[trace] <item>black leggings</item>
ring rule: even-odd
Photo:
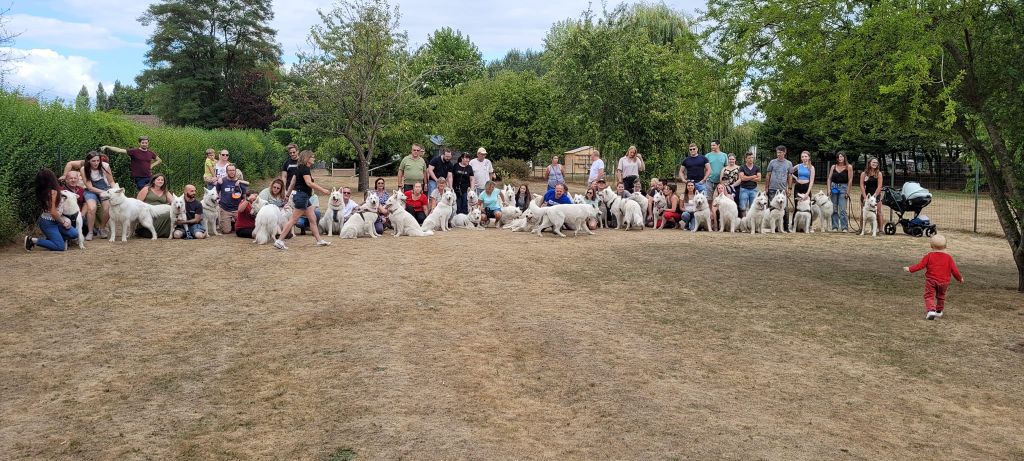
[[[633,175],[629,176],[623,177],[623,182],[625,191],[629,193],[633,193],[634,183],[638,180],[638,176]]]
[[[237,237],[246,238],[253,238],[253,234],[254,228],[245,228],[241,229],[236,229],[235,233]]]
[[[796,199],[795,194],[806,194],[808,191],[810,186],[810,182],[802,184],[800,183],[795,183],[794,188],[794,195],[793,199]]]
[[[426,218],[426,214],[422,211],[414,211],[413,208],[407,206],[406,211],[412,215],[421,226]]]

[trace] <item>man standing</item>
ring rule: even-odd
[[[473,168],[476,192],[478,196],[482,194],[485,186],[488,181],[493,181],[495,177],[494,169],[490,160],[486,158],[487,152],[484,147],[479,147],[476,153],[476,158],[469,162],[469,166]]]
[[[216,187],[220,197],[218,202],[220,210],[218,227],[221,234],[228,234],[232,232],[235,219],[237,218],[237,212],[240,202],[246,194],[246,187],[248,183],[238,177],[236,166],[230,163],[227,167],[227,173],[225,177],[218,178]]]
[[[175,229],[172,234],[174,239],[204,239],[206,236],[206,229],[202,226],[203,212],[203,208],[200,201],[196,199],[196,187],[190,184],[185,186],[184,191],[184,199],[185,203],[186,219],[182,220],[175,218]]]
[[[708,178],[708,189],[712,194],[717,191],[717,187],[720,181],[721,171],[726,164],[728,159],[728,154],[721,151],[719,140],[716,139],[711,142],[711,151],[705,155],[710,165],[710,175]]]
[[[457,209],[456,213],[465,214],[469,213],[467,198],[467,193],[470,188],[475,188],[475,181],[474,170],[470,165],[469,153],[462,153],[458,163],[452,168],[451,175],[453,179],[452,184],[456,194],[457,200]]]
[[[790,172],[793,167],[792,163],[786,157],[787,148],[783,145],[776,146],[776,158],[770,161],[767,168],[766,190],[770,201],[778,192],[785,192],[789,190]],[[784,225],[784,229],[788,229],[789,214],[785,212]]]
[[[591,164],[589,172],[587,184],[588,188],[594,188],[597,184],[598,181],[604,180],[605,172],[605,165],[603,161],[600,157],[600,153],[598,150],[594,149],[591,154]]]
[[[290,193],[290,190],[286,189],[291,185],[292,178],[296,169],[298,166],[298,156],[299,152],[296,144],[289,144],[287,147],[288,155],[283,164],[281,170],[280,178],[284,183],[286,188],[285,192],[287,197]]]
[[[142,135],[139,139],[139,148],[126,150],[121,148],[110,146],[102,146],[99,150],[104,151],[108,150],[116,153],[127,154],[130,158],[130,173],[138,189],[141,189],[149,184],[152,174],[152,169],[163,162],[155,152],[149,150],[149,138]]]
[[[403,158],[398,167],[398,182],[402,184],[403,188],[403,192],[412,190],[414,184],[418,182],[422,184],[426,170],[426,163],[422,156],[424,152],[424,148],[419,144],[412,144],[411,154]]]
[[[438,178],[445,179],[446,184],[452,184],[452,176],[451,171],[454,166],[451,161],[452,154],[450,148],[444,147],[440,155],[434,157],[430,162],[428,168],[428,175],[429,179],[428,190],[428,196],[432,196],[437,187]]]
[[[697,192],[703,192],[707,193],[707,181],[711,173],[711,167],[708,160],[705,156],[699,154],[697,145],[692,142],[689,146],[688,156],[685,158],[680,166],[678,174],[680,180],[694,181]]]

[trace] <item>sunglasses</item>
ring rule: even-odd
[[[343,192],[343,195],[351,195],[351,192]]]

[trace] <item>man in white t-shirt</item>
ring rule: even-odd
[[[593,188],[598,180],[603,179],[605,175],[605,165],[603,161],[600,157],[600,152],[596,149],[592,151],[591,158],[592,163],[590,169],[587,183],[589,188]]]
[[[490,160],[486,158],[487,152],[484,147],[479,147],[476,153],[477,157],[469,162],[469,166],[473,169],[476,188],[476,192],[478,196],[482,193],[487,182],[495,179],[494,169]]]

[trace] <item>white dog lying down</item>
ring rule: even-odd
[[[216,188],[205,191],[201,200],[201,204],[203,208],[203,227],[207,230],[207,234],[220,235],[217,225],[219,213],[218,196]]]
[[[426,218],[420,228],[422,231],[433,231],[438,230],[446,232],[451,228],[449,224],[455,213],[456,196],[453,189],[447,187],[440,196],[435,207]]]
[[[406,209],[406,197],[404,193],[396,190],[388,199],[385,203],[385,207],[389,210],[389,218],[394,231],[393,237],[397,237],[403,235],[415,237],[423,237],[433,235],[433,231],[428,230],[426,231],[422,230],[415,219]]]
[[[469,214],[457,214],[452,219],[451,228],[461,228],[477,230],[484,230],[480,226],[480,222],[482,214],[478,208],[470,210]]]
[[[566,236],[560,231],[564,225],[569,224],[574,228],[574,237],[582,230],[590,235],[594,235],[586,224],[587,220],[592,218],[596,220],[598,213],[598,209],[590,205],[582,204],[561,204],[542,208],[540,223],[532,232],[539,236],[544,229],[550,226],[553,232],[562,237]],[[524,214],[528,221],[530,216],[536,215],[539,212],[531,207]]]
[[[78,232],[77,241],[80,249],[85,249],[85,237],[83,233],[83,226],[84,220],[79,206],[77,202],[78,195],[73,192],[65,190],[60,192],[61,195],[58,207],[60,214],[71,221],[72,225]]]
[[[114,243],[116,228],[120,225],[122,232],[121,242],[126,242],[131,225],[136,223],[149,230],[154,241],[158,238],[154,225],[151,206],[137,199],[126,197],[122,188],[116,182],[113,187],[101,193],[101,198],[110,200],[110,212],[109,226],[110,236],[109,241]]]
[[[369,193],[362,205],[355,209],[343,226],[339,233],[339,237],[348,239],[363,236],[368,236],[374,238],[378,238],[374,224],[378,217],[377,208],[379,205],[379,199],[375,193]]]
[[[812,222],[816,217],[819,220],[822,232],[829,232],[833,231],[831,224],[831,218],[834,208],[830,198],[824,191],[819,191],[813,195],[811,206],[812,216]]]
[[[795,233],[803,230],[804,233],[813,233],[813,226],[810,197],[806,194],[797,194],[797,198],[792,226]]]
[[[738,214],[738,207],[735,201],[727,194],[721,194],[714,199],[714,203],[718,207],[719,215],[719,232],[724,232],[727,226],[730,233],[735,232],[739,221]]]
[[[749,232],[753,234],[758,231],[764,233],[764,229],[769,216],[769,202],[767,196],[763,191],[756,195],[747,212],[746,216],[739,221],[739,228],[740,232]]]
[[[701,227],[703,225],[707,231],[711,232],[711,214],[706,195],[702,192],[698,192],[694,197],[695,210],[693,215],[695,220],[695,224],[691,232],[697,232]]]

